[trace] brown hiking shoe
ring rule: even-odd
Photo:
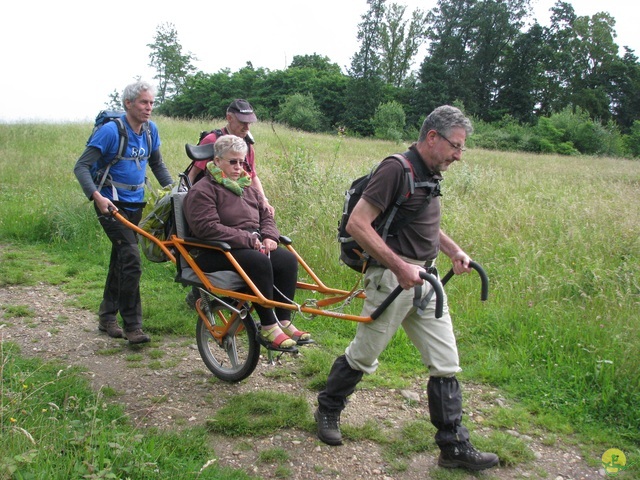
[[[122,329],[118,324],[116,320],[106,320],[100,319],[99,322],[99,327],[98,325],[99,330],[107,333],[109,337],[114,338],[123,338],[124,334]]]
[[[146,343],[151,341],[150,336],[146,334],[141,329],[137,329],[130,332],[125,333],[126,337],[131,344],[137,344]]]

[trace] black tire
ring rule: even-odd
[[[218,378],[227,382],[238,382],[248,377],[255,369],[259,360],[260,345],[257,339],[257,328],[253,318],[248,313],[244,319],[226,307],[219,304],[212,304],[208,310],[207,316],[213,328],[220,328],[230,321],[234,323],[231,329],[233,333],[220,340],[215,339],[202,319],[198,317],[196,332],[197,345],[202,359],[209,370]]]

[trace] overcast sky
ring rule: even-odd
[[[276,70],[286,68],[295,55],[316,54],[326,56],[345,70],[358,47],[357,26],[368,7],[366,0],[245,0],[240,2],[198,1],[193,0],[136,2],[121,0],[98,2],[84,0],[5,1],[0,8],[0,121],[91,121],[115,90],[120,91],[138,75],[154,84],[154,72],[148,67],[150,48],[158,25],[172,22],[178,33],[178,39],[185,53],[190,52],[199,59],[194,64],[199,71],[212,74],[226,67],[235,72],[250,60],[254,66]],[[639,5],[630,0],[567,0],[579,15],[590,15],[607,10],[616,20],[617,44],[621,47],[627,45],[640,55],[640,36],[637,31]],[[539,23],[547,25],[553,0],[532,0]],[[397,3],[428,11],[436,5],[436,0],[388,0]]]

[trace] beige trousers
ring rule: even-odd
[[[379,357],[401,325],[408,337],[420,352],[422,361],[428,369],[431,376],[442,377],[450,377],[461,371],[456,341],[448,308],[446,293],[444,299],[443,317],[435,319],[435,295],[421,314],[413,305],[414,289],[404,290],[376,320],[368,323],[359,323],[355,337],[345,351],[345,356],[351,368],[370,374],[377,370]],[[366,296],[362,312],[362,316],[369,316],[398,285],[396,277],[389,269],[373,266],[366,271],[364,284]],[[421,293],[422,298],[433,288],[426,280]]]

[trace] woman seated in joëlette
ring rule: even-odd
[[[278,247],[280,235],[272,215],[262,194],[254,187],[242,164],[246,155],[247,145],[243,139],[233,135],[225,135],[214,143],[214,160],[208,163],[205,177],[191,188],[185,198],[183,210],[192,235],[203,240],[224,241],[232,247],[231,253],[266,299],[287,303],[295,296],[298,267],[297,259],[290,251]],[[282,308],[270,309],[254,304],[261,324],[261,336],[264,343],[275,349],[292,349],[297,344],[310,343],[310,333],[299,331],[291,322],[291,310]],[[209,249],[200,249],[195,258],[196,263],[205,272],[236,270],[222,252]]]

